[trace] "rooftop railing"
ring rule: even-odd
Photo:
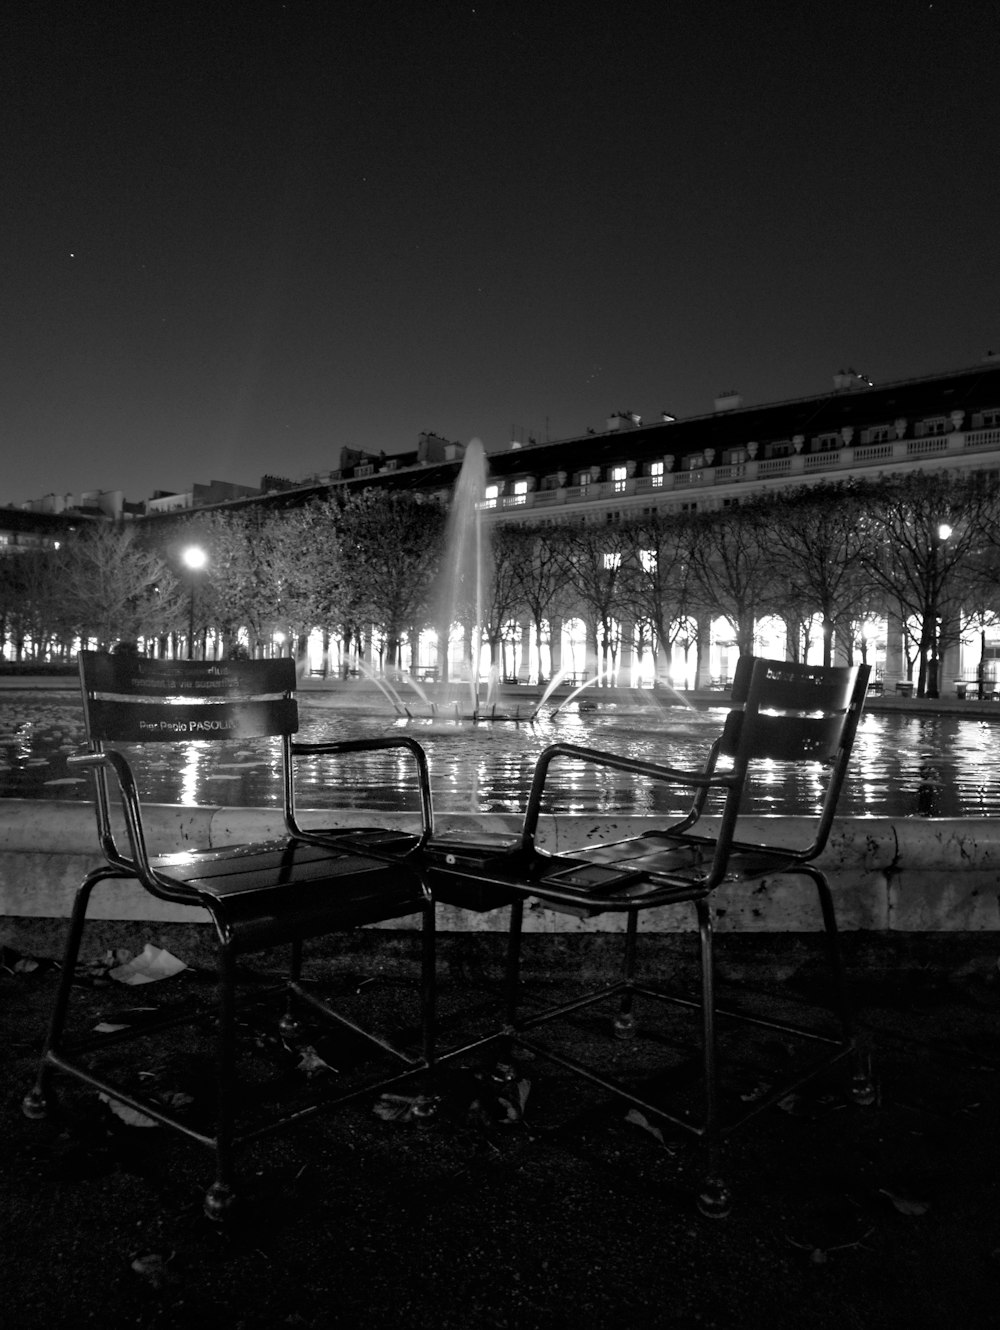
[[[723,486],[751,486],[756,482],[793,480],[796,476],[809,477],[821,473],[828,477],[860,472],[870,468],[949,457],[965,469],[973,464],[969,456],[994,454],[1000,467],[1000,427],[853,445],[816,453],[800,452],[773,458],[751,459],[648,475],[540,490],[487,500],[482,507],[501,511],[563,508],[585,504],[599,504],[664,497],[674,492],[708,491]]]

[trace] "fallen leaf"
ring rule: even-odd
[[[740,1093],[740,1099],[744,1102],[754,1102],[762,1098],[771,1090],[772,1086],[771,1082],[765,1079],[758,1079],[755,1084],[744,1091]]]
[[[305,1045],[299,1050],[300,1056],[296,1069],[310,1078],[320,1073],[333,1070],[328,1063],[324,1061],[312,1045]]]
[[[155,1289],[159,1289],[173,1278],[168,1268],[170,1262],[173,1258],[175,1253],[171,1252],[165,1255],[158,1253],[148,1253],[137,1256],[131,1260],[131,1270],[146,1279]]]
[[[147,1128],[154,1128],[158,1126],[157,1122],[146,1115],[115,1099],[101,1092],[98,1097],[109,1106],[112,1113],[127,1125],[134,1127]]]
[[[437,1097],[421,1095],[408,1096],[389,1093],[383,1093],[373,1106],[373,1111],[377,1117],[385,1121],[395,1121],[403,1123],[414,1121],[425,1121],[435,1116],[440,1106],[440,1101]]]
[[[531,1086],[531,1081],[526,1078],[509,1082],[505,1088],[507,1092],[497,1095],[498,1102],[505,1110],[508,1122],[520,1122],[523,1117],[525,1107]]]
[[[879,1192],[889,1200],[899,1213],[908,1216],[919,1216],[928,1212],[931,1207],[929,1202],[915,1199],[894,1193],[884,1188],[880,1188]]]
[[[659,1127],[651,1124],[643,1113],[637,1109],[633,1108],[627,1112],[625,1120],[640,1127],[656,1138],[661,1144],[665,1144],[663,1133]]]
[[[159,1012],[159,1008],[153,1007],[139,1007],[117,1013],[113,1019],[103,1020],[94,1026],[94,1031],[100,1033],[112,1033],[131,1028],[148,1021]]]

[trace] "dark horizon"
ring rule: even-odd
[[[581,12],[577,7],[439,3],[411,10],[348,2],[329,10],[292,2],[239,7],[90,5],[73,13],[42,5],[4,16],[3,66],[15,121],[5,216],[3,335],[4,466],[0,505],[80,490],[121,489],[132,500],[218,478],[255,486],[265,472],[295,479],[334,468],[342,445],[391,454],[413,450],[422,430],[496,451],[516,440],[574,438],[618,411],[701,416],[730,388],[750,405],[824,393],[848,365],[882,383],[972,366],[998,344],[994,126],[997,100],[998,11],[984,4],[849,1],[827,12],[784,1],[723,8],[688,3]]]

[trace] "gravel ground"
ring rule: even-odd
[[[854,1106],[838,1077],[765,1112],[729,1140],[725,1162],[737,1201],[728,1220],[703,1220],[691,1204],[701,1162],[694,1142],[657,1133],[541,1059],[520,1059],[513,1084],[498,1087],[487,1055],[450,1067],[434,1086],[442,1106],[426,1123],[378,1116],[370,1096],[257,1144],[241,1157],[247,1196],[236,1220],[220,1229],[201,1217],[201,1197],[212,1173],[207,1152],[163,1129],[127,1125],[91,1093],[62,1079],[61,1112],[48,1122],[28,1122],[20,1112],[55,989],[56,966],[25,964],[8,948],[0,975],[0,1032],[7,1059],[2,1118],[7,1145],[0,1156],[4,1320],[9,1326],[430,1327],[738,1327],[992,1327],[1000,1323],[997,1112],[1000,1107],[1000,990],[994,970],[980,965],[953,974],[910,968],[855,984],[862,1039],[876,1072],[879,1095],[870,1108]],[[137,991],[106,982],[99,958],[76,993],[84,1028],[123,1006],[173,1003],[210,990],[209,976],[192,971]],[[138,1078],[198,1103],[210,1065],[191,1032],[175,1036],[170,1060],[144,1044],[114,1055]],[[398,1034],[412,1017],[415,986],[409,979],[330,973],[323,982]],[[464,976],[442,983],[445,1042],[492,1019],[498,992],[488,978]],[[770,1037],[727,1041],[733,1095],[749,1095],[790,1051]],[[606,1022],[596,1011],[574,1019],[570,1037],[585,1054],[603,1048],[619,1064],[642,1057],[639,1044],[606,1043]],[[805,978],[769,984],[760,974],[757,995],[776,1007],[791,997],[807,1007],[815,996]],[[343,1070],[314,1073],[344,1083],[367,1069],[347,1066],[357,1050],[316,1039],[316,1053]],[[247,1046],[276,1064],[288,1094],[303,1077],[292,1058],[248,1032]],[[685,1052],[661,1041],[653,1047],[658,1060],[670,1053],[678,1084],[690,1068]],[[521,1121],[507,1108],[524,1100]]]

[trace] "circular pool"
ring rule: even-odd
[[[519,812],[523,809],[535,760],[546,744],[566,741],[684,767],[696,767],[718,731],[725,708],[701,711],[651,704],[645,709],[616,710],[613,704],[591,711],[571,706],[530,723],[509,721],[462,723],[443,718],[402,720],[390,715],[362,715],[305,695],[300,699],[301,739],[347,739],[404,730],[423,742],[428,754],[435,807],[442,812]],[[978,817],[1000,815],[1000,750],[997,722],[979,717],[869,713],[862,718],[849,779],[838,808],[843,815],[889,818],[922,815]],[[90,781],[67,769],[66,757],[85,748],[81,707],[74,692],[11,690],[0,695],[0,797],[86,800]],[[144,797],[153,802],[272,807],[280,805],[279,752],[276,742],[190,743],[169,750],[152,746],[132,752]],[[300,763],[299,802],[303,808],[358,807],[391,811],[415,806],[413,766],[405,754],[388,751],[346,762],[310,760]],[[676,789],[577,764],[557,764],[550,779],[551,811],[669,816],[683,810],[685,799]],[[751,812],[812,811],[817,792],[808,774],[791,779],[777,767],[756,774]]]

